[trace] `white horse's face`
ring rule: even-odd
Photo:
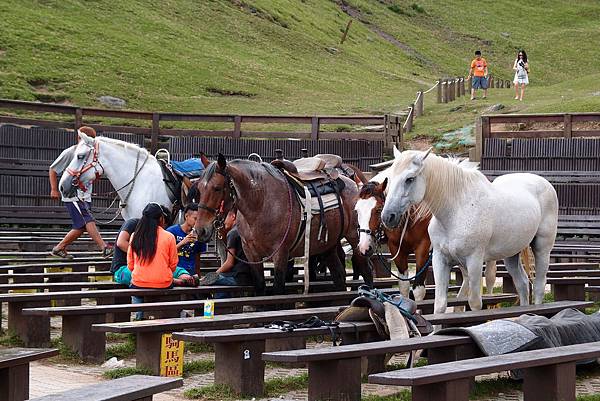
[[[95,144],[95,139],[80,132],[79,137],[80,139],[76,147],[73,158],[68,167],[62,175],[59,185],[60,192],[66,197],[75,197],[78,189],[87,188],[96,178],[96,173],[99,167],[94,166],[87,168],[93,164]]]
[[[395,161],[392,167],[392,172],[390,178],[390,185],[388,194],[382,214],[382,221],[387,228],[395,228],[399,225],[401,217],[408,209],[412,205],[420,203],[424,198],[426,190],[426,180],[422,174],[425,159],[430,152],[411,151],[401,152],[394,148]]]

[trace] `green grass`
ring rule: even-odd
[[[185,378],[193,374],[201,374],[208,373],[214,371],[215,366],[215,362],[212,360],[194,360],[196,361],[185,362],[183,366],[183,374]]]
[[[274,397],[294,391],[307,388],[308,384],[308,374],[304,374],[297,376],[291,376],[266,380],[264,384],[265,397]],[[232,400],[237,398],[232,390],[227,386],[221,384],[217,385],[214,384],[190,389],[184,392],[185,398],[197,399],[201,399],[209,401],[223,401]]]
[[[0,344],[1,346],[12,347],[24,347],[24,343],[23,342],[18,336],[18,335],[10,331],[6,331],[0,338]]]
[[[218,401],[216,400],[224,401],[233,400],[237,398],[234,393],[232,389],[226,385],[222,384],[213,384],[210,385],[194,388],[184,391],[184,397],[192,399],[213,400]]]
[[[0,34],[0,98],[65,102],[85,106],[100,106],[97,98],[106,94],[126,99],[128,109],[159,110],[181,112],[276,114],[368,114],[401,110],[414,100],[416,90],[427,88],[440,76],[465,75],[474,50],[481,49],[489,63],[491,73],[505,79],[512,79],[511,65],[517,50],[525,45],[532,66],[531,83],[523,103],[513,101],[513,90],[491,90],[488,100],[471,102],[463,98],[445,105],[434,105],[435,91],[425,96],[425,116],[416,120],[413,137],[438,137],[444,132],[472,124],[475,117],[493,103],[504,103],[506,111],[531,112],[568,111],[596,111],[600,105],[600,96],[595,95],[600,71],[598,47],[591,44],[600,42],[597,20],[600,16],[600,4],[593,0],[581,0],[576,6],[557,0],[548,0],[542,5],[534,0],[490,2],[482,9],[480,4],[458,0],[439,2],[432,0],[346,0],[362,17],[354,20],[345,43],[340,46],[341,35],[351,17],[344,13],[336,2],[328,0],[219,0],[194,2],[189,0],[112,2],[108,0],[78,0],[62,1],[6,0],[0,3],[3,22]],[[374,26],[399,41],[394,45],[374,31]],[[475,26],[468,15],[478,15],[483,22]]]
[[[59,351],[59,355],[50,359],[54,360],[56,362],[62,362],[83,364],[84,363],[81,359],[78,353],[69,348],[63,341],[61,336],[51,340],[51,348],[57,348]]]
[[[136,343],[135,336],[128,336],[125,338],[125,342],[120,343],[109,346],[107,346],[106,351],[106,358],[109,359],[115,357],[119,359],[123,359],[134,356],[136,352]]]
[[[521,390],[521,383],[515,381],[508,378],[497,378],[495,379],[488,379],[475,382],[474,388],[471,392],[469,398],[475,400],[492,396],[499,394],[497,393],[506,392],[512,390]]]
[[[213,344],[201,343],[190,342],[186,342],[185,345],[185,350],[186,352],[197,353],[210,353],[214,352],[214,346]]]
[[[402,391],[394,394],[385,396],[373,395],[368,395],[361,397],[361,401],[411,401],[411,394],[410,390],[402,390]]]
[[[600,394],[594,394],[592,395],[586,395],[578,396],[576,399],[576,401],[600,401]]]
[[[103,373],[103,377],[107,379],[115,379],[128,376],[135,375],[152,375],[152,373],[149,369],[145,369],[133,367],[127,367],[123,368],[120,368],[108,370]]]

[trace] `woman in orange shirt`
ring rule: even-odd
[[[173,286],[173,274],[177,268],[178,258],[175,237],[163,228],[169,213],[165,207],[156,203],[150,203],[144,208],[142,216],[131,239],[127,255],[127,261],[128,269],[132,271],[131,288],[168,288]]]

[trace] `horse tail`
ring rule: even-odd
[[[344,166],[350,168],[354,173],[356,178],[357,177],[360,181],[360,183],[365,184],[369,181],[361,170],[357,167],[351,164],[345,163],[344,162]],[[359,184],[358,181],[357,184]]]
[[[532,262],[532,253],[529,246],[525,247],[520,253],[522,263],[526,273],[529,280],[532,280],[535,273],[535,266]]]

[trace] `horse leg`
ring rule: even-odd
[[[463,278],[461,286],[457,295],[457,298],[467,298],[470,292],[469,281],[468,279],[469,275],[467,270],[463,265],[459,265]],[[456,306],[452,309],[454,313],[455,312],[461,312],[465,311],[465,306]]]
[[[525,272],[520,263],[519,254],[510,257],[505,258],[505,264],[507,271],[511,276],[518,295],[519,295],[520,305],[529,305],[529,281],[527,276]]]
[[[264,267],[262,263],[260,264],[252,264],[250,270],[255,289],[256,296],[261,296],[265,295],[265,288]]]
[[[492,295],[493,293],[493,288],[496,281],[496,275],[497,269],[496,262],[495,260],[491,260],[486,262],[485,268],[485,272],[486,290],[488,295]]]
[[[475,254],[468,257],[466,261],[469,285],[469,305],[472,310],[482,310],[481,281],[483,266],[483,255]]]
[[[329,268],[334,284],[335,289],[339,291],[343,291],[346,287],[345,282],[345,267],[341,262],[337,253],[332,250],[334,252],[327,252],[323,254]]]
[[[447,298],[450,275],[450,264],[448,258],[438,249],[434,249],[432,258],[435,286],[434,313],[445,313],[447,306]]]
[[[401,294],[406,297],[409,297],[411,285],[410,286],[410,281],[406,280],[409,278],[408,265],[408,255],[402,252],[401,251],[395,259],[394,258],[394,263],[399,273],[399,289]],[[390,247],[390,252],[393,252],[393,254],[396,254],[397,250]]]
[[[549,269],[550,253],[554,243],[555,234],[548,238],[544,237],[538,233],[535,238],[532,244],[532,249],[534,254],[535,264],[535,276],[533,292],[534,292],[534,304],[541,304],[543,300],[546,282],[547,273]]]
[[[285,294],[285,285],[286,273],[288,265],[288,252],[281,252],[273,257],[274,272],[273,295],[281,295]]]
[[[373,285],[373,274],[369,266],[368,259],[359,252],[358,248],[359,238],[356,230],[349,230],[345,236],[347,241],[351,247],[352,251],[352,264],[354,272],[359,271],[362,276],[364,281],[366,285],[371,286]],[[345,275],[345,266],[344,268],[344,277]]]
[[[419,244],[415,250],[416,266],[417,273],[427,262],[429,258],[429,252],[430,242],[426,240],[426,243]],[[426,294],[425,282],[429,268],[425,271],[415,278],[413,293],[416,301],[420,301],[424,299]]]

